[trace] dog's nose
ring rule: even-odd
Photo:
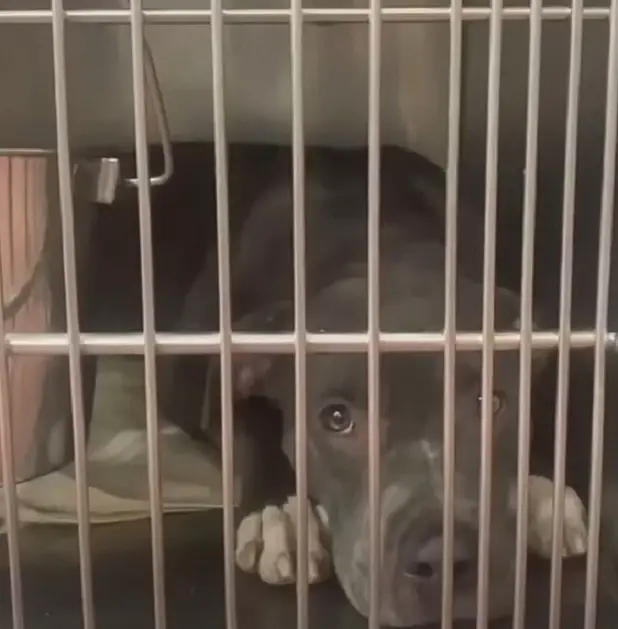
[[[423,541],[412,549],[405,567],[406,576],[419,580],[427,580],[439,578],[442,573],[444,538],[440,533],[426,536]],[[472,531],[456,529],[453,540],[453,580],[459,580],[473,569],[476,563],[476,536]]]

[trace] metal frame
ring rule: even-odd
[[[146,24],[208,24],[212,22],[214,10],[151,9],[142,11]],[[409,8],[381,8],[379,14],[385,22],[450,21],[453,11],[450,7],[411,7]],[[292,9],[229,9],[221,11],[225,23],[244,24],[287,23],[291,21]],[[369,22],[371,10],[360,8],[324,9],[311,9],[305,8],[301,11],[304,23],[342,23]],[[131,11],[120,10],[65,10],[65,18],[72,22],[107,24],[128,24],[131,20]],[[29,23],[51,23],[53,12],[46,10],[23,11],[0,11],[0,23],[24,24]],[[457,12],[463,20],[489,20],[494,10],[490,7],[466,7]],[[555,6],[542,8],[541,15],[545,20],[569,20],[573,12],[570,7]],[[527,7],[510,7],[501,9],[499,13],[504,20],[526,20],[530,18],[531,9]],[[611,12],[611,7],[588,7],[583,10],[583,17],[587,19],[609,19]]]
[[[3,474],[7,482],[6,500],[14,629],[24,629],[17,519],[6,374],[6,353],[69,355],[78,494],[79,544],[84,629],[94,629],[81,361],[81,354],[143,354],[145,361],[149,478],[156,629],[166,628],[166,615],[155,360],[156,354],[221,354],[222,366],[224,539],[227,628],[237,627],[234,569],[234,549],[231,357],[234,351],[294,353],[296,386],[298,527],[298,628],[308,627],[306,417],[306,356],[312,352],[367,352],[369,380],[370,454],[370,629],[378,628],[380,543],[379,361],[381,352],[443,351],[445,355],[445,476],[443,629],[452,626],[453,483],[454,466],[453,405],[454,358],[458,349],[478,350],[483,354],[482,460],[479,562],[478,629],[487,626],[487,571],[490,527],[491,437],[490,409],[494,350],[521,349],[517,552],[514,629],[524,627],[530,384],[532,348],[559,348],[555,501],[564,497],[564,457],[568,347],[595,347],[594,431],[586,592],[586,629],[592,629],[595,621],[603,440],[603,395],[605,350],[618,347],[616,335],[606,331],[618,104],[618,0],[612,0],[611,8],[584,8],[582,0],[573,0],[573,7],[542,7],[542,0],[532,0],[530,8],[503,8],[502,0],[493,0],[488,8],[463,8],[461,0],[453,0],[449,8],[382,9],[380,0],[370,0],[369,9],[303,9],[301,0],[292,0],[289,10],[222,10],[222,0],[213,0],[211,10],[143,10],[142,0],[132,0],[130,10],[64,11],[63,0],[52,0],[51,11],[0,11],[0,24],[52,23],[58,156],[68,328],[67,334],[7,335],[0,317],[0,430]],[[451,50],[447,187],[447,217],[446,306],[444,334],[388,334],[380,332],[378,302],[380,163],[380,59],[382,22],[441,21],[449,21]],[[151,210],[145,112],[149,54],[144,43],[144,24],[190,24],[211,23],[221,330],[219,334],[157,334],[154,327]],[[81,334],[78,323],[72,193],[66,93],[65,24],[70,21],[129,25],[131,29],[135,132],[142,274],[143,334]],[[292,64],[295,333],[270,336],[231,333],[227,161],[224,80],[223,25],[255,23],[290,23]],[[366,334],[310,334],[305,330],[304,223],[303,27],[305,23],[369,22],[369,205],[369,328]],[[532,331],[533,236],[535,222],[541,19],[571,21],[571,48],[564,195],[563,259],[559,331]],[[526,167],[520,333],[495,333],[493,316],[499,91],[502,20],[530,20]],[[456,222],[461,100],[461,48],[463,20],[490,20],[490,35],[485,216],[483,332],[460,334],[455,329]],[[583,19],[610,19],[606,130],[596,326],[593,331],[572,331],[570,322],[576,137]],[[550,614],[550,627],[559,628],[559,613],[563,512],[554,512]]]

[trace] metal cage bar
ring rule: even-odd
[[[68,127],[67,86],[65,48],[65,25],[63,0],[52,0],[52,18],[54,82],[58,160],[58,172],[61,218],[63,262],[64,273],[70,390],[76,478],[79,551],[82,606],[84,629],[95,629],[92,580],[92,564],[89,513],[89,501],[87,471],[86,428],[83,394],[83,382],[79,341],[79,329],[75,234],[74,229],[74,212]]]
[[[306,314],[305,241],[305,165],[304,161],[305,141],[304,135],[303,38],[302,0],[291,0],[290,43],[292,95],[293,222],[294,266],[295,387],[295,450],[297,513],[296,522],[297,546],[296,550],[297,622],[298,629],[308,629],[308,513],[307,460],[307,390],[306,367]]]
[[[137,176],[140,250],[142,313],[143,319],[145,388],[149,498],[151,531],[155,629],[166,629],[166,618],[162,503],[158,421],[156,363],[154,339],[155,331],[153,261],[151,215],[146,113],[144,30],[142,10],[142,0],[131,0],[131,54]]]
[[[147,24],[211,24],[213,12],[207,9],[154,9],[142,11]],[[453,10],[449,7],[428,7],[382,8],[380,13],[384,22],[450,21]],[[224,22],[239,24],[254,24],[287,23],[291,20],[291,9],[228,9],[223,11]],[[302,15],[305,23],[340,23],[369,22],[370,9],[357,8],[339,9],[313,9],[303,8]],[[126,10],[69,10],[65,12],[66,19],[72,22],[117,24],[130,23],[130,13]],[[52,12],[44,10],[0,11],[0,23],[50,23]],[[491,7],[465,7],[462,11],[462,19],[466,21],[480,21],[489,20],[492,12]],[[554,6],[542,8],[541,13],[544,20],[570,20],[572,13],[571,7]],[[509,7],[500,9],[499,14],[502,20],[528,20],[532,11],[529,7]],[[604,20],[610,17],[610,7],[589,7],[584,9],[583,16],[587,19]]]
[[[563,198],[563,222],[561,256],[560,300],[559,325],[560,338],[558,348],[558,377],[556,397],[554,458],[554,484],[553,505],[559,505],[564,503],[569,371],[569,363],[572,298],[573,252],[573,237],[574,225],[577,136],[580,80],[581,76],[582,38],[583,23],[582,18],[583,0],[573,0],[569,68]],[[553,509],[550,591],[549,629],[559,629],[562,579],[562,557],[564,514],[563,509]]]
[[[77,344],[84,355],[144,355],[144,335],[140,333],[83,333],[78,336]],[[221,343],[220,333],[190,334],[155,333],[155,344],[157,353],[187,355],[204,354],[218,354]],[[61,333],[37,334],[14,333],[6,335],[5,344],[12,354],[49,355],[60,355],[68,353],[69,344],[68,335]],[[232,333],[231,338],[232,351],[243,353],[256,353],[293,354],[295,347],[294,335],[289,333],[265,334]],[[312,353],[367,353],[369,339],[368,333],[306,333],[307,352]],[[444,351],[445,337],[444,333],[391,333],[381,332],[378,337],[381,352]],[[456,346],[459,351],[480,351],[483,346],[482,334],[475,332],[458,332],[455,337]],[[518,349],[521,342],[521,332],[497,332],[494,337],[496,350],[504,351]],[[558,347],[559,335],[557,331],[532,332],[532,349],[552,349]],[[590,348],[594,346],[596,336],[594,331],[573,331],[569,340],[572,348]],[[611,350],[618,350],[618,339],[615,332],[603,333],[604,345]]]
[[[527,109],[526,134],[526,153],[524,191],[524,205],[522,235],[522,263],[520,328],[521,336],[519,382],[517,514],[517,529],[513,629],[525,629],[528,538],[528,511],[530,426],[532,341],[533,327],[533,309],[534,240],[535,234],[537,172],[541,51],[541,20],[542,0],[531,0]]]
[[[380,516],[381,490],[380,456],[381,452],[380,425],[380,348],[379,344],[380,322],[380,184],[381,64],[381,43],[382,27],[380,11],[382,0],[370,0],[369,37],[369,83],[368,106],[368,341],[367,362],[368,374],[368,443],[369,539],[369,629],[380,629],[380,571],[382,552],[382,524]]]
[[[444,333],[445,337],[444,358],[443,426],[444,444],[443,469],[444,481],[442,589],[441,613],[442,619],[441,625],[442,629],[452,628],[453,588],[454,518],[455,450],[455,366],[456,362],[457,244],[457,225],[459,150],[462,84],[462,37],[463,25],[461,17],[462,7],[462,0],[452,0],[452,13],[450,27],[448,141],[446,184],[445,265],[445,312]]]
[[[482,336],[483,341],[482,356],[482,398],[481,413],[482,417],[481,444],[479,533],[477,596],[477,629],[486,629],[488,622],[488,596],[489,574],[492,478],[493,406],[494,334],[494,318],[497,198],[497,179],[500,79],[501,46],[502,42],[502,21],[500,14],[502,7],[502,0],[492,0],[491,5],[492,14],[490,21],[487,114],[484,246]]]
[[[236,629],[237,622],[234,551],[235,535],[234,510],[234,425],[231,339],[232,335],[231,320],[229,218],[229,204],[224,80],[224,55],[222,0],[212,0],[213,18],[211,34],[213,85],[213,107],[217,221],[217,256],[218,263],[220,340],[219,351],[221,366],[221,399],[223,526],[226,629]]]
[[[596,315],[595,327],[596,335],[594,365],[594,385],[593,402],[590,489],[588,512],[588,526],[589,532],[586,573],[584,629],[594,629],[596,620],[599,560],[599,543],[601,520],[603,465],[604,453],[605,387],[605,363],[606,359],[603,335],[607,326],[613,226],[618,108],[618,0],[612,0],[608,56],[604,159],[599,244]]]
[[[12,623],[14,629],[24,629],[24,614],[23,587],[19,543],[19,520],[16,483],[14,464],[13,437],[7,353],[4,343],[0,343],[0,456],[2,460],[2,487],[5,505],[5,523],[8,546]],[[4,312],[0,312],[0,339],[4,338],[5,332],[5,321]],[[4,295],[2,276],[2,270],[0,267],[0,296]]]

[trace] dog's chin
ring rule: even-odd
[[[380,580],[380,602],[379,621],[381,625],[391,627],[415,627],[440,622],[442,604],[440,586],[428,587],[394,571],[392,562],[385,556],[382,560],[382,574]],[[362,616],[369,617],[370,609],[370,593],[369,566],[366,561],[354,561],[355,553],[337,553],[337,544],[333,543],[333,556],[336,575],[350,603]],[[513,609],[513,578],[512,563],[495,562],[490,571],[500,577],[490,580],[488,594],[488,616],[491,620],[510,615]],[[478,594],[475,580],[454,587],[452,613],[453,620],[474,620],[477,616],[477,602]],[[353,547],[364,546],[363,542],[357,542]]]

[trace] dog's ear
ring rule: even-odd
[[[252,355],[245,355],[234,357],[233,362],[233,374],[234,392],[237,397],[243,399],[253,396],[267,395],[267,389],[266,384],[274,364],[278,357],[274,355],[263,355],[256,354]]]
[[[273,383],[278,372],[278,366],[281,361],[282,357],[275,354],[244,354],[233,357],[232,366],[235,393],[240,399],[252,396],[260,396],[273,397]],[[271,334],[285,332],[292,332],[293,326],[294,304],[286,301],[273,304],[252,312],[244,317],[234,326],[235,330],[245,332]]]

